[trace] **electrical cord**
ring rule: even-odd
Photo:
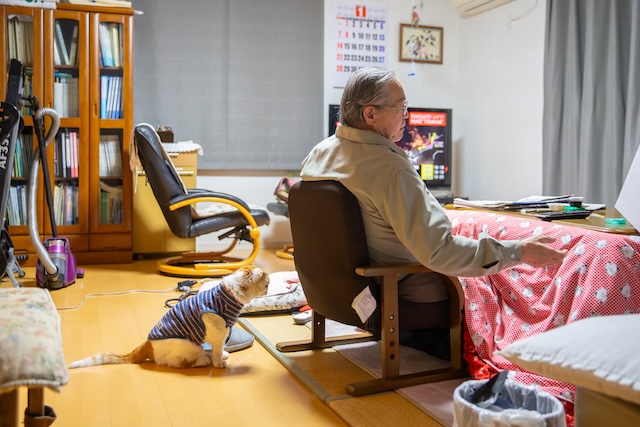
[[[174,287],[162,290],[131,290],[118,292],[100,293],[91,293],[85,295],[78,305],[66,307],[60,307],[56,309],[60,311],[71,310],[81,308],[87,298],[101,296],[116,296],[137,293],[164,293],[177,290],[184,292],[179,298],[171,298],[165,301],[165,307],[170,308],[174,305],[193,295],[197,294],[199,290],[193,290],[192,288],[194,284],[207,282],[207,278],[199,281],[193,280],[185,280],[178,283],[176,287]]]
[[[179,298],[173,298],[166,300],[164,305],[166,308],[170,308],[175,305],[189,297],[198,293],[198,290],[191,290],[192,286],[198,282],[195,280],[186,280],[178,283],[177,289],[182,291],[183,293]]]
[[[195,295],[199,292],[198,291],[194,291],[188,290],[190,291],[185,291],[181,296],[177,298],[173,298],[166,300],[164,305],[166,308],[170,308],[191,296]]]
[[[60,307],[56,309],[60,311],[65,310],[69,310],[81,308],[86,299],[90,297],[105,296],[115,296],[128,294],[139,293],[164,293],[178,289],[176,287],[172,287],[164,290],[133,290],[117,292],[105,293],[94,293],[86,294],[83,298],[78,305],[66,307]]]

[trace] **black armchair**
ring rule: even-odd
[[[229,274],[241,267],[252,264],[258,254],[260,246],[260,233],[258,226],[269,225],[270,217],[266,210],[258,208],[250,208],[243,200],[228,194],[200,189],[187,189],[166,153],[154,128],[147,124],[140,124],[135,127],[130,150],[132,170],[139,162],[142,167],[156,199],[173,234],[181,238],[192,238],[215,232],[220,232],[218,239],[231,239],[229,246],[221,251],[201,253],[191,252],[159,260],[156,266],[160,272],[170,275],[182,277],[202,277],[219,276]],[[252,244],[251,253],[245,257],[236,257],[227,255],[241,240]],[[196,203],[214,202],[217,210],[202,214],[196,208]]]

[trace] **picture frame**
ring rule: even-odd
[[[439,64],[443,64],[443,43],[444,31],[442,27],[424,26],[414,26],[410,24],[400,24],[399,51],[399,62],[413,62]]]

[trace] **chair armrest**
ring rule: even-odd
[[[169,209],[172,211],[198,203],[206,203],[206,202],[227,204],[233,206],[243,215],[251,229],[249,232],[254,241],[254,248],[259,246],[259,239],[260,233],[255,219],[252,215],[249,207],[241,200],[235,197],[223,193],[209,192],[202,192],[177,196],[170,200]],[[194,215],[192,211],[192,216]]]
[[[392,274],[408,274],[433,271],[421,264],[390,264],[388,265],[361,266],[356,268],[356,274],[365,277],[377,277]]]
[[[363,266],[355,268],[356,274],[365,277],[381,277],[382,281],[383,293],[385,287],[389,289],[391,294],[397,296],[398,282],[396,277],[400,274],[409,274],[434,271],[420,264],[390,264],[386,265]],[[451,308],[451,326],[458,325],[461,321],[461,314],[464,304],[464,291],[460,282],[457,277],[453,276],[442,275],[444,279],[444,283],[447,287],[449,293]]]
[[[250,211],[249,206],[242,200],[236,197],[226,193],[216,192],[198,189],[189,190],[188,194],[176,196],[170,200],[170,208],[172,211],[181,207],[197,203],[206,202],[225,203],[233,205],[233,203],[227,203],[228,201],[233,202],[241,206],[248,211]],[[211,199],[213,200],[206,200]]]

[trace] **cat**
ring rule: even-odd
[[[229,355],[223,348],[232,327],[235,323],[243,306],[255,298],[266,295],[269,282],[269,275],[259,268],[242,267],[233,273],[222,278],[221,283],[214,287],[182,301],[168,311],[150,332],[146,341],[128,354],[101,353],[70,363],[69,368],[77,368],[108,364],[142,363],[147,361],[154,362],[159,365],[177,368],[203,367],[212,365],[216,368],[226,368]],[[205,341],[213,347],[210,353],[205,351],[202,345]]]

